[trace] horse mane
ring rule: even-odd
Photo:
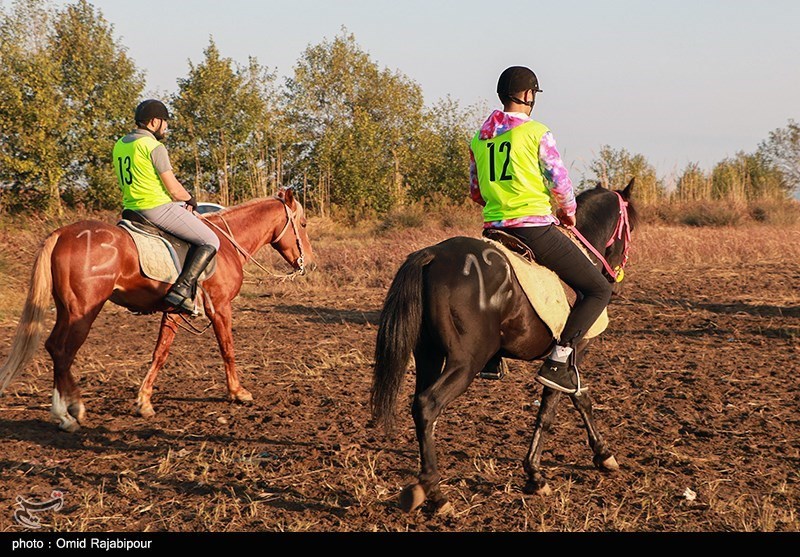
[[[278,196],[271,196],[267,197],[263,197],[255,198],[239,204],[226,207],[220,210],[204,215],[205,218],[212,221],[247,210],[257,205],[265,204],[266,202],[273,201],[282,202]],[[294,202],[300,209],[300,214],[302,215],[304,211],[299,201],[295,198]]]
[[[238,204],[229,206],[222,209],[218,211],[213,212],[208,216],[215,214],[220,214],[224,215],[239,211],[264,202],[273,199],[277,199],[277,197],[274,196],[270,197],[264,197],[251,199],[245,202]]]

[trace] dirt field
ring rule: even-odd
[[[393,438],[367,426],[372,355],[382,299],[401,260],[408,252],[453,234],[440,229],[430,238],[418,230],[358,241],[327,228],[313,239],[322,265],[316,276],[294,282],[248,281],[235,305],[234,328],[239,370],[256,403],[246,406],[227,402],[222,365],[211,330],[199,336],[180,332],[152,399],[157,415],[149,420],[133,415],[133,403],[155,342],[160,316],[135,316],[111,304],[103,310],[75,364],[89,415],[79,434],[60,433],[49,417],[53,373],[44,349],[0,401],[0,531],[23,531],[13,517],[17,495],[45,501],[56,488],[63,493],[63,508],[39,515],[45,531],[628,531],[651,532],[798,531],[800,502],[800,264],[795,256],[777,259],[756,244],[757,263],[746,265],[738,259],[736,246],[757,242],[747,232],[727,234],[729,259],[712,245],[716,258],[697,253],[715,237],[704,230],[643,230],[634,240],[634,257],[623,294],[610,307],[611,326],[596,343],[584,367],[599,424],[622,468],[616,475],[605,476],[592,467],[591,454],[578,415],[565,400],[542,457],[554,493],[548,497],[524,496],[522,465],[542,388],[534,381],[535,363],[510,361],[510,374],[500,381],[477,380],[440,418],[437,431],[443,490],[455,507],[454,515],[438,516],[427,509],[406,515],[397,507],[397,494],[418,472],[418,455],[409,408],[414,376],[410,368],[399,407],[399,430]],[[775,253],[800,245],[800,230],[762,232]],[[28,248],[19,267],[0,266],[15,286],[24,290],[34,245]],[[0,322],[0,358],[5,358],[20,310]],[[697,250],[676,255],[683,238],[690,238]],[[2,239],[5,253],[17,247],[8,231]],[[260,255],[278,268],[282,266],[266,249]]]

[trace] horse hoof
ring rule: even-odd
[[[68,409],[68,413],[76,419],[80,423],[84,422],[86,413],[84,403],[80,402],[69,405]]]
[[[445,500],[445,501],[440,502],[436,510],[436,514],[439,516],[451,516],[455,514],[455,508],[450,502]]]
[[[405,512],[410,512],[420,507],[424,502],[426,498],[425,492],[420,484],[414,484],[408,486],[403,489],[400,495],[400,507]]]
[[[603,471],[608,472],[614,472],[618,471],[620,467],[614,456],[612,455],[596,464],[597,468]]]
[[[528,495],[547,496],[551,495],[552,491],[550,487],[546,481],[540,481],[528,480],[523,488],[523,493]]]
[[[59,428],[64,431],[70,433],[74,433],[80,430],[80,425],[76,420],[72,419],[67,420],[63,418],[59,425]]]
[[[252,394],[248,391],[242,387],[235,395],[231,395],[231,399],[237,402],[246,403],[253,402],[253,398]]]
[[[156,414],[151,404],[140,404],[136,406],[136,411],[140,417],[147,418],[151,418]]]

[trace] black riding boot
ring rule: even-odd
[[[561,362],[554,360],[549,357],[543,363],[536,377],[538,382],[553,389],[571,394],[579,394],[586,389],[581,383],[579,371],[576,362],[576,351],[573,349],[569,355],[567,362]],[[567,343],[566,346],[572,347],[571,343]]]
[[[211,245],[194,246],[188,253],[181,273],[165,297],[165,302],[182,312],[196,315],[194,300],[197,280],[201,274],[216,254],[216,249]]]

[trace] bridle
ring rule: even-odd
[[[278,196],[273,197],[281,202],[286,212],[287,221],[281,231],[271,243],[274,248],[287,231],[290,225],[295,235],[298,248],[300,255],[292,264],[294,268],[292,273],[279,275],[271,271],[255,260],[251,254],[237,243],[233,234],[224,218],[220,214],[220,218],[228,230],[227,232],[201,215],[196,215],[203,219],[206,223],[220,231],[223,236],[229,240],[236,250],[240,252],[246,261],[251,261],[268,274],[272,276],[284,279],[289,278],[293,279],[298,274],[302,276],[306,274],[304,251],[302,245],[296,223],[297,213],[289,208],[284,199]]]
[[[283,237],[289,228],[290,224],[295,235],[297,247],[300,255],[292,264],[300,275],[305,275],[306,271],[304,261],[305,261],[303,248],[296,222],[297,217],[297,213],[289,208],[288,205],[282,197],[275,197],[282,202],[287,217],[287,221],[281,231],[271,243],[272,247],[276,247],[278,243]]]
[[[628,204],[618,192],[612,192],[617,196],[619,204],[619,217],[613,233],[606,244],[605,248],[607,249],[620,239],[623,243],[622,260],[620,265],[612,268],[603,255],[573,226],[568,227],[592,254],[597,258],[604,268],[608,276],[609,282],[621,282],[624,278],[624,268],[628,261],[631,238],[630,222],[628,212]]]

